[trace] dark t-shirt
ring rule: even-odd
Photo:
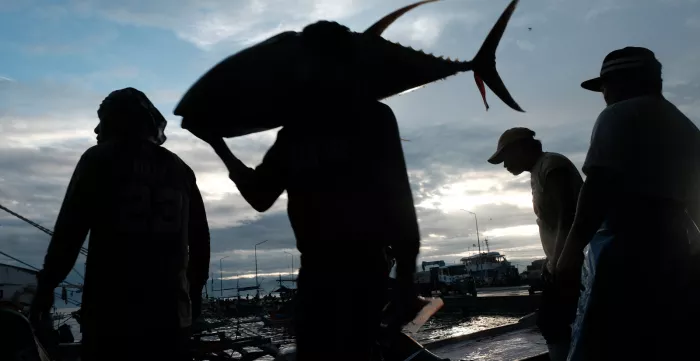
[[[356,102],[348,107],[321,103],[305,120],[279,130],[276,141],[266,154],[261,164],[255,169],[244,170],[238,175],[231,175],[242,194],[254,208],[263,211],[271,206],[285,189],[288,193],[288,215],[296,237],[298,248],[305,260],[345,257],[350,259],[362,256],[375,258],[382,254],[383,246],[392,245],[398,259],[415,258],[418,252],[420,236],[396,118],[389,107],[377,101]]]
[[[191,324],[189,282],[202,286],[207,278],[209,259],[209,233],[204,206],[193,171],[178,157],[164,148],[145,141],[115,141],[97,145],[87,150],[80,159],[72,178],[57,221],[44,266],[45,273],[57,283],[65,277],[73,265],[87,233],[90,232],[83,299],[83,320],[90,325],[137,319],[147,313],[149,317],[139,320],[140,327],[149,325],[144,320],[153,320],[154,327],[184,327]]]

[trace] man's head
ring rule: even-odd
[[[531,170],[535,163],[542,153],[542,143],[538,140],[534,139],[535,132],[527,128],[519,127],[506,130],[499,139],[496,152],[488,159],[488,163],[495,164],[504,163],[504,167],[514,175],[518,175],[525,171]]]
[[[99,122],[94,131],[97,136],[98,143],[113,139],[136,138],[149,140],[158,145],[162,145],[167,139],[163,132],[168,122],[149,100],[144,93],[136,89],[130,87],[114,91],[105,98],[97,111]]]
[[[585,89],[603,93],[605,101],[608,105],[634,97],[645,95],[660,95],[662,91],[662,66],[651,50],[639,47],[626,47],[609,53],[605,58],[601,68],[600,77],[585,81],[580,85]]]

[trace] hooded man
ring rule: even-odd
[[[566,360],[570,344],[571,324],[575,317],[576,304],[579,292],[579,283],[575,280],[568,282],[558,282],[551,278],[573,221],[578,195],[583,182],[582,178],[575,166],[568,158],[560,154],[551,152],[543,152],[541,142],[534,138],[535,132],[529,129],[520,127],[506,130],[499,139],[497,149],[488,162],[492,164],[504,163],[504,167],[511,173],[516,176],[526,171],[530,172],[534,211],[537,217],[541,242],[547,259],[542,269],[545,286],[543,291],[541,307],[538,311],[538,325],[547,342],[551,361]]]
[[[38,279],[38,288],[30,313],[35,324],[47,317],[53,301],[54,290],[73,267],[88,231],[90,235],[81,313],[82,339],[82,360],[151,360],[158,359],[179,360],[185,357],[187,329],[200,311],[201,293],[208,277],[209,253],[209,231],[203,202],[192,170],[177,156],[161,146],[165,140],[164,129],[167,122],[144,94],[132,87],[111,92],[98,109],[99,124],[95,129],[98,144],[88,149],[79,160],[68,187]]]
[[[582,188],[573,225],[555,270],[555,278],[578,278],[584,257],[583,249],[591,240],[608,239],[609,243],[596,261],[595,278],[585,312],[578,315],[588,320],[581,335],[582,360],[661,360],[686,359],[694,352],[685,347],[692,343],[684,336],[696,334],[691,331],[696,325],[686,323],[695,307],[688,306],[689,216],[700,197],[698,186],[700,179],[700,132],[697,126],[662,95],[662,65],[648,48],[626,47],[609,53],[603,61],[599,77],[581,83],[584,89],[602,93],[607,106],[599,115],[593,129],[590,146],[582,169],[587,178]],[[652,317],[644,317],[650,312],[660,312]],[[658,286],[663,286],[663,292],[655,292]],[[644,265],[653,265],[647,272]]]

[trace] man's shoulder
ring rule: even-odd
[[[359,108],[359,112],[354,115],[357,121],[363,122],[365,127],[369,127],[369,131],[374,130],[375,134],[395,133],[398,132],[398,122],[392,109],[387,105],[379,101],[373,100],[371,101],[367,101],[363,107]]]
[[[554,152],[545,152],[544,157],[541,168],[542,174],[545,177],[555,170],[575,170],[578,175],[578,170],[573,162],[569,158],[562,154]]]
[[[83,153],[80,159],[79,163],[84,166],[86,166],[99,163],[106,160],[113,151],[113,146],[110,144],[98,144],[90,147]]]
[[[193,177],[195,176],[193,171],[189,165],[180,157],[177,154],[162,146],[158,146],[158,150],[163,156],[168,158],[176,165],[182,167],[187,175]]]
[[[566,156],[560,153],[556,152],[548,152],[550,151],[544,153],[546,160],[560,162],[572,163],[570,159]]]
[[[569,158],[562,154],[554,152],[545,152],[543,162],[543,168],[555,168],[563,166],[572,166],[573,162]]]
[[[607,106],[600,114],[597,121],[612,119],[621,119],[625,118],[629,119],[642,117],[645,115],[655,115],[659,112],[668,112],[670,103],[662,97],[657,96],[645,95],[623,100]]]

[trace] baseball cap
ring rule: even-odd
[[[502,155],[505,148],[509,145],[520,140],[527,139],[534,139],[535,132],[527,128],[521,127],[517,127],[506,130],[501,136],[498,141],[497,149],[495,153],[487,161],[492,164],[499,164],[503,162]]]
[[[656,75],[660,76],[661,70],[661,64],[656,58],[654,53],[649,49],[641,47],[627,47],[615,50],[611,52],[604,58],[599,77],[584,81],[580,86],[587,90],[598,92],[602,92],[602,84],[604,78],[622,70],[638,69],[647,71],[652,75]]]

